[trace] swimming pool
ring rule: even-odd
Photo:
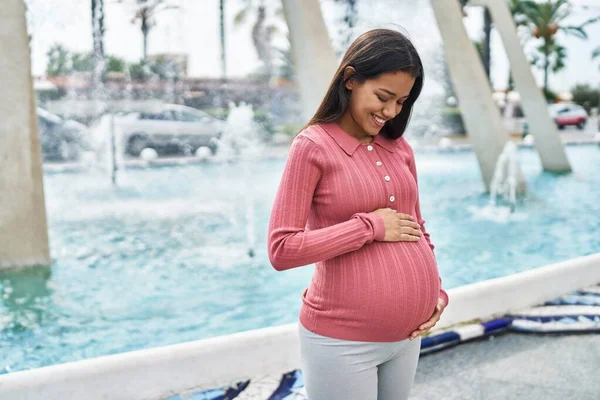
[[[313,272],[311,266],[279,273],[270,267],[266,253],[266,232],[269,212],[284,162],[281,158],[259,162],[249,180],[235,164],[211,164],[126,170],[119,177],[120,187],[112,188],[109,177],[100,172],[44,174],[53,264],[51,268],[0,273],[0,373],[15,371],[132,350],[176,343],[296,321],[301,295]],[[596,146],[574,146],[566,148],[575,173],[564,175],[543,173],[535,151],[522,148],[518,154],[530,188],[528,197],[519,201],[515,214],[502,207],[490,208],[482,187],[474,152],[417,152],[422,212],[432,237],[445,289],[509,274],[600,251],[600,148]],[[249,186],[255,202],[252,229],[248,230],[246,197]],[[254,258],[248,257],[249,231],[256,241]]]

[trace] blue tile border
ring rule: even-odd
[[[509,329],[516,332],[543,334],[569,334],[592,333],[600,333],[600,284],[579,290],[568,295],[546,302],[542,305],[533,307],[508,316],[511,320]]]

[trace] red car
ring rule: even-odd
[[[557,125],[558,129],[562,129],[566,126],[570,125],[575,126],[580,130],[584,129],[588,119],[588,114],[584,108],[575,104],[569,104],[560,103],[551,105],[549,109],[552,117]]]

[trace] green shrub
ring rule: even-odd
[[[590,113],[592,107],[597,107],[600,103],[600,90],[592,88],[592,86],[588,84],[583,85],[579,84],[572,88],[571,92],[573,96],[573,102],[580,105],[585,108],[588,113]]]

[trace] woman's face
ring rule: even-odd
[[[340,127],[361,141],[368,142],[380,132],[386,122],[400,113],[403,103],[408,97],[416,79],[406,72],[398,71],[384,73],[373,79],[368,79],[362,84],[352,79],[346,81],[346,86],[351,92],[349,106],[340,121]],[[350,72],[346,72],[351,74],[354,70],[350,67]]]

